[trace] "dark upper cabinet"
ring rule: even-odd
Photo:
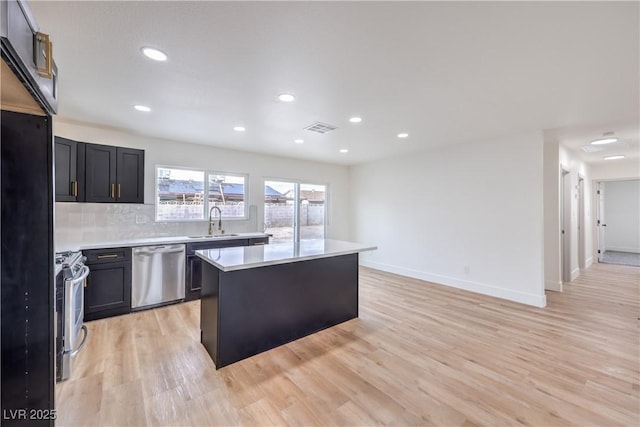
[[[93,144],[85,144],[85,202],[116,202],[116,147]]]
[[[55,171],[56,201],[93,202],[144,203],[144,150],[79,142],[59,137],[55,137]]]
[[[78,145],[82,144],[75,141],[59,137],[55,137],[55,201],[79,201],[78,196],[79,192],[78,169]]]
[[[84,201],[91,202],[144,203],[144,150],[125,148],[94,144],[85,144],[84,181]]]
[[[116,164],[116,182],[116,197],[118,202],[139,203],[144,203],[144,151],[135,149],[117,147],[116,155],[117,159]]]
[[[28,84],[32,94],[48,113],[56,114],[58,106],[58,83],[57,68],[53,59],[52,44],[48,35],[40,31],[27,2],[14,0],[0,1],[0,42],[2,46],[3,56],[11,70],[24,82]]]

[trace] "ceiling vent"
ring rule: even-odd
[[[335,126],[320,122],[316,122],[304,128],[304,130],[306,130],[322,134],[324,134],[334,130],[338,128]]]

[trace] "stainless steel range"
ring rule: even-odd
[[[55,316],[56,332],[55,336],[56,344],[56,381],[62,381],[68,379],[72,371],[74,357],[83,347],[87,338],[87,328],[83,325],[84,309],[84,288],[90,271],[88,266],[84,265],[85,258],[80,251],[57,253],[55,259],[56,273],[56,311]]]

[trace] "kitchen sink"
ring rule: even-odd
[[[238,234],[231,233],[229,234],[210,235],[194,236],[189,236],[187,237],[193,239],[206,238],[216,238],[231,237],[238,236]]]

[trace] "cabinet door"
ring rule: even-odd
[[[78,142],[63,138],[55,137],[55,202],[68,201],[77,201],[78,191],[77,160]]]
[[[2,34],[3,59],[6,58],[29,85],[32,93],[49,113],[56,114],[58,105],[57,76],[57,68],[52,58],[52,77],[42,77],[36,67],[36,63],[41,66],[46,60],[48,46],[40,44],[34,32],[38,27],[26,2],[13,0],[1,1],[0,8],[0,16],[3,21]]]
[[[188,301],[200,298],[200,292],[202,276],[202,261],[199,257],[192,255],[187,257],[186,270],[186,276],[185,301]]]
[[[117,147],[117,160],[116,165],[117,175],[116,194],[118,202],[127,203],[144,203],[144,151],[135,149],[123,148]]]
[[[53,244],[53,149],[50,117],[16,113],[2,110],[0,115],[1,191],[2,212],[0,216],[1,240],[0,262],[1,270],[0,337],[0,375],[1,379],[0,406],[6,415],[11,410],[26,409],[25,414],[35,413],[42,414],[54,407],[54,389],[55,381],[54,358],[55,351],[54,332],[55,292],[53,270],[54,249]],[[5,415],[0,422],[1,426],[54,425],[46,421],[19,417],[10,418]]]
[[[261,237],[259,238],[252,238],[248,240],[248,246],[258,245],[262,245],[270,243],[269,242],[269,237]]]
[[[85,309],[84,320],[87,321],[122,314],[129,313],[131,308],[131,266],[130,262],[113,262],[115,263],[92,264],[88,264],[91,271],[88,277],[84,295]]]
[[[90,202],[116,202],[116,147],[93,144],[85,144],[85,201]]]
[[[202,264],[204,261],[195,255],[195,250],[210,249],[217,249],[229,247],[235,247],[248,246],[250,239],[231,239],[211,242],[200,242],[187,244],[186,248],[187,258],[186,262],[185,289],[185,301],[188,301],[200,298],[201,294],[202,270]]]

